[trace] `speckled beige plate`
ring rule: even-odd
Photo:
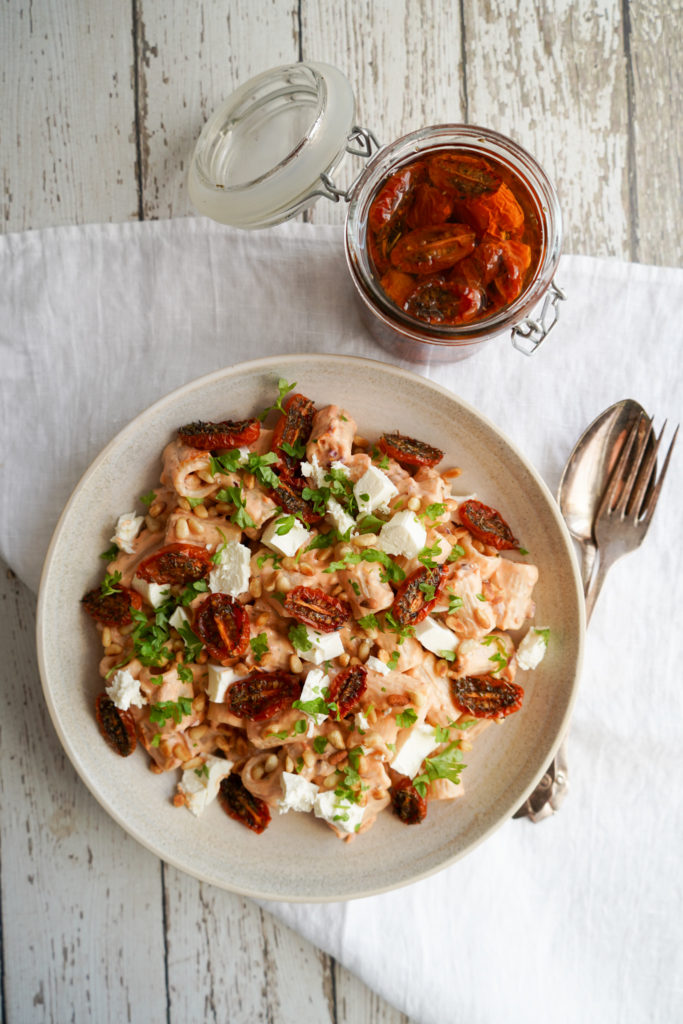
[[[576,688],[583,644],[583,604],[571,542],[552,497],[538,475],[492,424],[446,390],[409,372],[382,363],[343,356],[305,355],[254,361],[211,374],[176,391],[140,415],[109,444],[85,474],[65,508],[50,545],[39,592],[38,649],[43,686],[50,713],[64,748],[88,788],[121,826],[162,859],[206,881],[237,892],[277,900],[310,901],[341,900],[392,889],[433,873],[469,852],[514,813],[544,772],[566,727]],[[437,445],[447,453],[443,465],[460,465],[459,493],[477,492],[480,498],[500,508],[530,550],[539,569],[536,623],[552,627],[552,641],[543,664],[523,682],[526,692],[524,710],[482,735],[467,758],[464,798],[431,805],[427,819],[418,827],[406,827],[387,811],[368,833],[344,844],[310,814],[275,815],[267,832],[258,837],[227,818],[216,803],[200,819],[170,805],[178,775],[154,776],[141,749],[125,760],[110,752],[99,735],[93,712],[93,699],[102,686],[97,673],[99,643],[78,602],[85,591],[101,579],[99,553],[108,546],[115,518],[158,482],[161,451],[180,423],[198,419],[243,418],[271,403],[280,377],[293,381],[320,406],[332,402],[346,406],[355,417],[361,433],[372,438],[386,429],[397,429]]]

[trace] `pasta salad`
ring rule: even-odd
[[[458,467],[441,468],[443,453],[432,445],[394,430],[374,439],[361,437],[350,412],[333,404],[321,407],[282,379],[275,404],[248,420],[183,424],[163,451],[160,484],[140,499],[146,510],[118,517],[103,580],[83,597],[83,607],[95,622],[104,648],[99,670],[105,684],[94,701],[98,728],[111,749],[123,757],[143,746],[152,772],[178,775],[173,802],[199,816],[214,797],[232,819],[261,834],[276,813],[312,812],[345,841],[370,828],[381,811],[389,808],[405,825],[423,822],[430,802],[462,796],[466,753],[479,732],[522,708],[523,688],[514,680],[518,669],[534,669],[545,653],[549,629],[532,626],[537,567],[505,553],[523,551],[502,514],[476,497],[453,494]]]

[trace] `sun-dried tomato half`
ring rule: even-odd
[[[285,707],[291,706],[292,701],[298,697],[302,688],[296,677],[283,671],[269,672],[254,672],[231,685],[226,694],[225,702],[230,712],[238,717],[251,721],[265,721],[271,718]]]
[[[531,263],[531,249],[526,245],[518,241],[509,240],[501,243],[501,270],[494,279],[494,285],[503,300],[506,304],[514,301],[522,291],[525,274]]]
[[[136,575],[144,580],[154,582],[158,584],[183,585],[196,581],[206,576],[213,567],[211,557],[205,548],[195,545],[180,543],[171,543],[144,559],[137,568]]]
[[[452,213],[452,199],[442,191],[434,186],[424,182],[416,187],[412,204],[406,216],[406,222],[409,227],[416,228],[439,224],[448,221]]]
[[[453,190],[458,196],[469,197],[478,197],[495,193],[501,185],[501,179],[488,162],[481,158],[452,152],[445,152],[436,155],[429,161],[429,176],[433,184],[442,189]]]
[[[391,264],[401,272],[423,275],[429,275],[451,267],[474,250],[476,243],[476,236],[473,230],[465,225],[447,222],[422,228],[417,228],[402,236],[393,248],[390,255]]]
[[[378,446],[382,452],[402,465],[434,467],[443,457],[443,452],[437,448],[419,440],[394,432],[396,433],[384,434],[379,438]]]
[[[463,677],[451,681],[451,697],[455,706],[461,711],[479,718],[502,718],[520,709],[524,691],[519,685],[495,678],[489,675],[482,676]]]
[[[450,326],[467,323],[476,317],[481,310],[484,303],[484,296],[481,290],[468,284],[464,278],[447,279],[441,275],[435,275],[420,281],[403,302],[402,307],[406,313],[423,322],[438,325]],[[457,264],[453,272],[457,271],[461,264]]]
[[[305,523],[310,525],[320,521],[321,517],[314,509],[311,504],[305,501],[293,480],[285,476],[279,476],[279,487],[270,491],[270,498],[286,513],[295,516]]]
[[[353,665],[342,670],[331,683],[329,691],[329,699],[330,703],[336,703],[339,717],[343,718],[356,707],[367,687],[367,669],[362,665]]]
[[[321,632],[332,632],[341,628],[351,615],[351,609],[348,603],[327,593],[319,588],[312,588],[304,586],[297,586],[287,593],[284,602],[284,608],[285,612],[303,623]]]
[[[368,226],[371,232],[376,233],[382,232],[389,225],[402,217],[412,201],[412,195],[417,183],[424,175],[424,164],[420,163],[397,171],[384,182],[371,204],[368,216]]]
[[[392,607],[393,616],[401,626],[413,626],[424,620],[436,603],[443,587],[447,571],[444,565],[438,565],[431,568],[420,568],[410,575],[398,588]]]
[[[214,593],[205,598],[197,610],[194,625],[195,631],[212,657],[220,661],[233,657],[238,657],[245,653],[249,644],[250,628],[249,618],[244,606],[226,594]]]
[[[239,822],[257,834],[261,834],[269,825],[271,818],[270,810],[265,801],[253,795],[245,786],[239,774],[234,772],[224,778],[220,782],[218,798],[223,809],[230,817]]]
[[[82,603],[87,613],[96,621],[103,625],[114,626],[124,626],[132,623],[132,609],[140,610],[142,606],[142,598],[139,593],[129,588],[119,585],[112,588],[113,592],[104,595],[100,587],[95,588],[87,593],[82,599]]]
[[[298,393],[290,396],[284,404],[284,410],[274,429],[271,445],[272,450],[278,454],[282,473],[294,478],[298,473],[305,446],[310,438],[315,412],[315,404],[303,394]],[[291,454],[296,450],[301,451],[301,455]],[[291,451],[285,450],[284,445]]]
[[[427,815],[427,800],[416,791],[411,781],[407,776],[403,776],[390,787],[393,810],[404,824],[420,824]]]
[[[497,510],[473,499],[469,499],[461,504],[458,509],[458,514],[462,524],[466,527],[475,538],[499,550],[517,549],[518,543],[506,521],[502,517]]]
[[[206,451],[232,449],[242,446],[247,446],[255,442],[260,434],[260,423],[256,418],[239,421],[230,421],[210,422],[198,421],[182,426],[178,431],[178,437],[185,445]]]
[[[95,708],[96,720],[101,734],[111,749],[123,757],[129,756],[135,750],[137,742],[134,719],[131,712],[117,708],[113,701],[103,692],[96,697]]]

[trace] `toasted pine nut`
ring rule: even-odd
[[[290,671],[295,674],[301,673],[303,670],[303,664],[300,658],[296,654],[290,655],[289,663]]]
[[[275,753],[271,753],[266,758],[263,765],[265,774],[269,774],[275,770],[278,766],[279,762],[278,757]]]
[[[407,508],[410,510],[415,512],[419,510],[421,506],[421,501],[417,496],[413,496],[407,500]]]
[[[188,760],[182,763],[183,771],[192,770],[200,767],[204,764],[204,760],[201,756],[197,755],[192,757]]]
[[[285,762],[285,769],[287,772],[292,773],[294,768],[294,763],[291,757],[287,754]]]
[[[178,506],[185,511],[191,511],[191,507],[189,502],[187,498],[181,495],[178,499]]]
[[[389,694],[387,697],[387,703],[393,707],[400,707],[405,706],[411,702],[408,696],[404,694],[397,694]]]
[[[425,702],[425,697],[423,693],[416,690],[412,690],[408,691],[408,695],[412,704],[419,708],[423,706]]]
[[[382,799],[385,795],[385,791],[378,787],[378,788],[372,790],[370,794],[372,798],[377,800]]]
[[[204,504],[195,505],[194,512],[196,516],[202,519],[208,519],[208,511]]]
[[[222,502],[217,502],[215,506],[216,512],[222,515],[226,514],[230,511],[232,506],[228,503]]]
[[[337,783],[337,774],[338,773],[334,772],[329,775],[325,777],[322,783],[322,787],[329,790],[336,787]]]
[[[176,521],[175,527],[175,532],[177,537],[182,538],[187,538],[189,535],[189,528],[188,524],[187,519],[181,518]]]
[[[270,593],[274,591],[276,586],[276,576],[273,576],[263,584],[263,588],[265,592]]]
[[[232,754],[232,746],[230,741],[227,737],[222,735],[218,735],[215,740],[215,744],[218,749],[227,754]]]
[[[149,509],[149,515],[155,519],[164,511],[166,507],[166,503],[161,500],[155,500],[151,505]]]
[[[249,668],[244,662],[240,662],[234,666],[234,671],[239,675],[247,675],[249,672]]]
[[[352,666],[356,666],[361,664],[361,659],[356,656],[352,656],[350,659],[350,665]]]
[[[282,560],[281,564],[284,569],[292,571],[297,568],[297,564],[294,558],[290,556],[285,556]]]
[[[384,664],[388,664],[390,657],[389,653],[383,649],[380,649],[377,655],[378,659],[382,661]]]
[[[314,751],[309,748],[305,748],[303,752],[302,756],[304,763],[307,768],[312,768],[315,763],[317,759]]]
[[[291,589],[292,585],[291,579],[286,573],[280,572],[277,577],[275,588],[279,593],[287,593]]]
[[[154,761],[150,761],[148,766],[150,771],[155,774],[163,774],[164,769]]]
[[[356,435],[353,442],[354,445],[359,448],[369,448],[369,441],[364,437],[360,435]]]
[[[119,631],[121,635],[126,636],[133,632],[137,627],[137,623],[133,622],[123,627],[119,627]]]
[[[159,520],[152,517],[149,514],[145,516],[145,524],[150,533],[154,533],[159,532],[162,528],[162,523],[159,522]]]
[[[377,720],[377,714],[374,705],[370,705],[365,711],[365,716],[369,724],[374,725]]]
[[[446,470],[439,475],[445,480],[451,480],[456,478],[460,476],[462,471],[459,467],[453,467],[453,468]]]
[[[120,643],[110,643],[104,650],[104,654],[108,656],[113,655],[117,655],[121,653],[123,649]]]
[[[248,491],[254,488],[256,481],[254,475],[251,473],[244,473],[243,480],[244,486]]]
[[[436,671],[438,676],[442,677],[446,676],[449,667],[448,662],[444,659],[438,659],[436,665]]]
[[[365,735],[363,741],[364,746],[368,748],[381,748],[384,744],[382,737],[377,733],[372,732]]]
[[[343,667],[347,667],[350,661],[350,656],[348,652],[344,651],[341,655],[338,656],[338,660],[340,665]]]
[[[341,584],[337,584],[332,591],[332,596],[336,597],[340,595],[344,592],[344,588]]]
[[[365,534],[360,534],[353,538],[353,542],[359,547],[372,547],[376,542],[376,535],[372,533],[367,533]]]
[[[460,749],[465,752],[472,750],[472,742],[465,740],[461,740],[460,745]]]
[[[206,733],[209,727],[206,723],[202,723],[187,730],[187,735],[193,744],[198,743]]]
[[[203,536],[204,532],[204,526],[194,518],[189,518],[188,523],[190,532],[195,536]]]
[[[257,781],[261,779],[265,773],[264,765],[261,763],[256,765],[255,765],[251,771],[251,778]]]
[[[314,575],[315,571],[312,566],[306,563],[301,563],[299,567],[299,572],[303,575],[309,577]]]
[[[368,640],[362,640],[358,648],[358,656],[361,662],[365,662],[370,654],[371,645]]]
[[[209,468],[197,471],[197,476],[203,481],[207,483],[214,483],[214,476]]]
[[[341,762],[345,761],[347,755],[345,750],[339,750],[327,757],[328,764],[329,763],[336,766],[341,764]]]
[[[328,736],[328,740],[335,749],[340,750],[344,750],[346,749],[344,740],[339,729],[333,729]]]
[[[172,756],[173,746],[172,742],[168,739],[161,739],[158,749],[164,758],[169,758]]]
[[[106,648],[110,645],[112,641],[111,630],[108,626],[105,626],[102,631],[101,638],[102,645]]]
[[[205,693],[199,693],[192,701],[192,710],[195,715],[202,715],[205,709],[207,700]]]
[[[250,595],[256,599],[260,597],[262,593],[262,585],[261,580],[257,578],[250,579],[249,589]]]

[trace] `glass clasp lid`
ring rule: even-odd
[[[367,160],[382,147],[372,131],[356,125],[352,129],[348,136],[344,152],[352,156],[360,157]],[[315,191],[311,195],[324,197],[334,202],[342,200],[348,202],[365,170],[361,169],[349,186],[345,189],[341,189],[336,186],[330,174],[322,171],[320,178],[323,188]]]
[[[512,344],[519,351],[528,356],[533,355],[555,326],[559,319],[560,313],[559,303],[566,300],[566,294],[553,280],[546,295],[538,318],[526,318],[519,324],[512,328],[511,335]]]

